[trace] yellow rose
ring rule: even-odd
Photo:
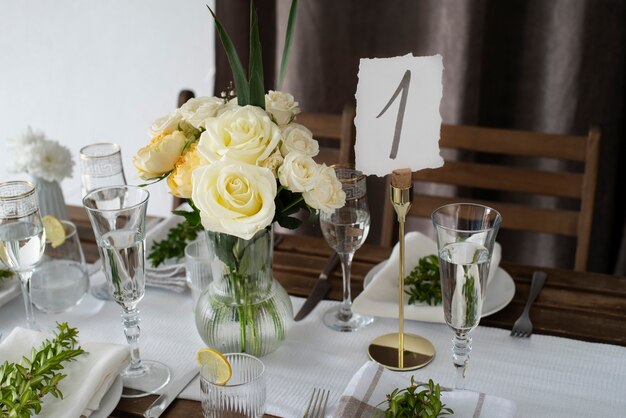
[[[208,163],[208,161],[198,152],[196,144],[192,144],[185,153],[178,161],[175,166],[174,171],[167,177],[167,183],[173,195],[186,199],[191,197],[192,193],[192,172],[197,168]]]
[[[221,160],[208,165],[202,166],[193,171],[192,178],[193,189],[191,194],[195,205],[200,211],[202,225],[207,230],[229,234],[244,239],[251,239],[255,233],[270,225],[275,213],[275,205],[274,200],[277,190],[276,180],[270,170],[250,164]]]
[[[179,131],[174,131],[173,133],[155,136],[148,145],[140,149],[134,157],[132,162],[140,173],[140,177],[144,179],[151,179],[159,177],[172,170],[181,155],[187,140],[184,134]]]

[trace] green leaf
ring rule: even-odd
[[[284,45],[280,68],[278,84],[278,90],[281,90],[285,75],[286,75],[286,71],[291,48],[293,31],[295,26],[297,8],[298,0],[292,0],[288,21],[285,37]]]
[[[207,4],[207,7],[214,19],[217,32],[226,54],[233,74],[238,103],[241,107],[250,104],[250,95],[248,83],[245,72],[237,53],[234,45],[231,39],[211,8]]]
[[[302,223],[303,222],[299,219],[294,217],[286,216],[282,216],[277,218],[277,222],[278,222],[280,226],[289,229],[297,229]]]
[[[250,35],[249,68],[249,80],[250,104],[265,109],[265,93],[263,73],[262,51],[258,23],[258,18],[256,10],[253,0],[250,0]]]

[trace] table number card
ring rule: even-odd
[[[441,120],[439,107],[442,96],[442,77],[443,65],[441,55],[422,57],[406,55],[401,57],[366,59],[361,59],[358,76],[359,80],[356,93],[357,113],[355,120],[356,130],[356,168],[366,174],[384,176],[399,168],[409,168],[413,171],[429,168],[437,168],[444,164],[439,152],[439,143]]]

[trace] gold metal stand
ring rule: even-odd
[[[393,171],[390,193],[390,197],[398,218],[399,226],[399,247],[400,251],[399,270],[399,328],[398,333],[387,334],[376,338],[368,348],[369,357],[377,363],[391,370],[402,371],[414,370],[423,367],[432,361],[435,355],[435,349],[431,342],[423,337],[404,333],[404,280],[405,274],[404,270],[405,260],[405,221],[411,205],[412,197],[412,190],[411,171],[407,169]]]

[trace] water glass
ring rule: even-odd
[[[55,248],[47,239],[43,259],[34,270],[31,280],[31,295],[33,304],[41,311],[48,313],[59,313],[69,311],[81,302],[89,290],[89,278],[87,268],[75,225],[68,221],[60,221],[65,230],[66,237],[64,242]]]
[[[194,311],[199,296],[209,285],[212,281],[211,264],[209,257],[209,247],[206,239],[199,239],[188,244],[185,249],[185,258],[186,280],[191,292]]]
[[[266,386],[263,363],[256,357],[243,353],[224,354],[232,369],[232,378],[224,385],[214,384],[212,372],[205,368],[201,368],[200,375],[200,384],[202,395],[202,408],[204,418],[254,418],[261,417],[265,411],[266,395]]]
[[[464,203],[442,206],[433,212],[432,219],[436,230],[440,270],[440,275],[445,321],[455,334],[453,340],[453,362],[457,372],[454,387],[458,389],[464,389],[471,348],[471,338],[469,334],[478,324],[480,320],[495,239],[503,218],[496,210],[483,205]]]

